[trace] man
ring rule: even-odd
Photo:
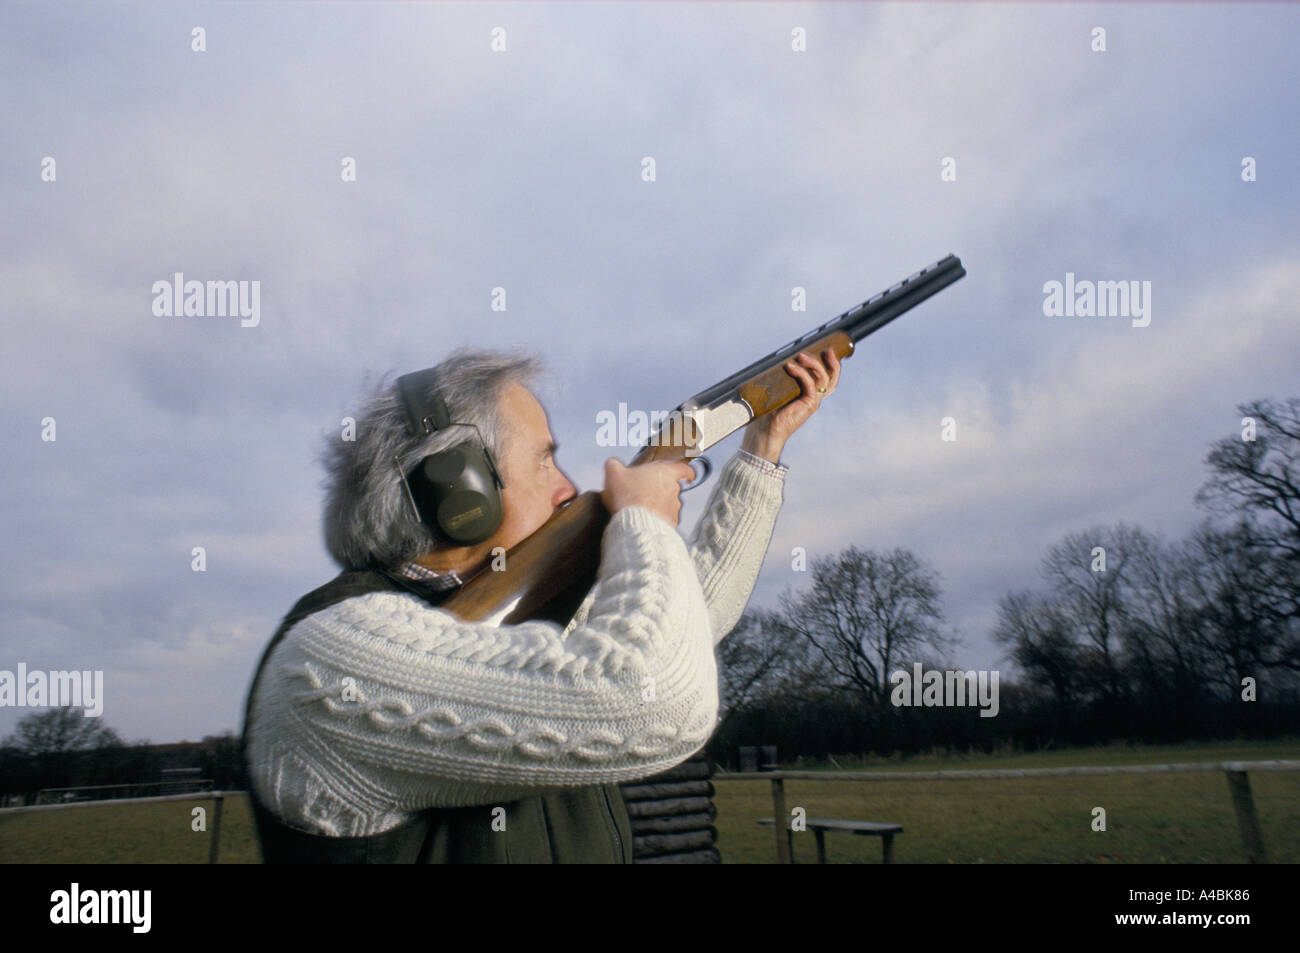
[[[406,395],[382,384],[357,422],[355,440],[332,440],[324,459],[329,476],[324,528],[327,548],[345,572],[299,602],[281,625],[255,677],[246,713],[244,745],[259,836],[267,862],[631,862],[631,830],[616,784],[657,774],[685,760],[705,744],[716,723],[718,700],[713,648],[737,623],[755,583],[780,507],[785,468],[778,462],[786,440],[836,387],[841,365],[829,350],[819,359],[803,353],[785,367],[802,385],[802,397],[747,427],[741,450],[724,467],[689,547],[675,529],[680,511],[680,481],[694,475],[687,463],[656,462],[630,468],[608,459],[601,498],[609,512],[596,583],[567,628],[547,621],[467,623],[436,605],[464,579],[534,532],[577,492],[555,461],[556,447],[544,409],[525,385],[539,369],[535,361],[487,352],[458,352],[433,370],[430,398],[441,398],[451,425],[412,435]],[[483,449],[500,488],[500,524],[486,539],[462,543],[431,529],[406,477],[425,458],[466,443]]]

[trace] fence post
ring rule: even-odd
[[[1264,843],[1259,826],[1247,773],[1241,763],[1225,763],[1223,766],[1230,790],[1234,809],[1243,841],[1248,862],[1262,864],[1267,862]]]
[[[772,776],[772,792],[774,807],[774,825],[776,840],[778,863],[787,864],[793,863],[791,845],[792,834],[788,829],[789,819],[786,813],[783,779],[779,776]]]
[[[214,792],[214,806],[210,841],[209,864],[216,864],[218,856],[220,825],[224,795],[223,792]]]

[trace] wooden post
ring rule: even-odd
[[[1230,763],[1224,765],[1226,775],[1248,863],[1267,863],[1265,847],[1255,811],[1247,773],[1240,764]]]
[[[787,864],[793,863],[792,855],[791,834],[789,830],[789,818],[786,812],[783,779],[779,775],[772,778],[772,792],[774,807],[774,824],[778,863]]]
[[[224,796],[222,792],[216,792],[214,798],[213,818],[211,826],[210,847],[208,864],[217,864],[219,844],[220,823]]]

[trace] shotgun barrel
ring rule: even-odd
[[[855,343],[964,276],[966,272],[958,258],[952,254],[913,274],[855,307],[833,318],[690,399],[697,406],[709,406],[761,373],[781,364],[800,351],[809,349],[809,345],[836,332],[843,332]]]
[[[700,439],[691,454],[698,454],[758,416],[775,410],[799,396],[801,389],[797,381],[782,370],[782,364],[802,350],[816,355],[830,346],[841,359],[851,355],[856,343],[964,276],[966,272],[959,259],[950,254],[765,356],[683,403],[669,419],[684,415],[693,420]],[[653,435],[650,443],[664,442]]]

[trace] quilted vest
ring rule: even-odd
[[[262,804],[250,785],[249,796],[265,863],[632,863],[633,833],[620,788],[615,784],[549,792],[509,803],[424,811],[400,827],[369,837],[333,837],[304,831],[288,825]],[[376,591],[410,591],[435,606],[446,596],[382,568],[345,572],[299,600],[281,623],[261,656],[246,703],[241,753],[247,771],[249,717],[254,694],[266,663],[284,635],[301,619],[346,599]],[[505,808],[503,827],[496,807]]]

